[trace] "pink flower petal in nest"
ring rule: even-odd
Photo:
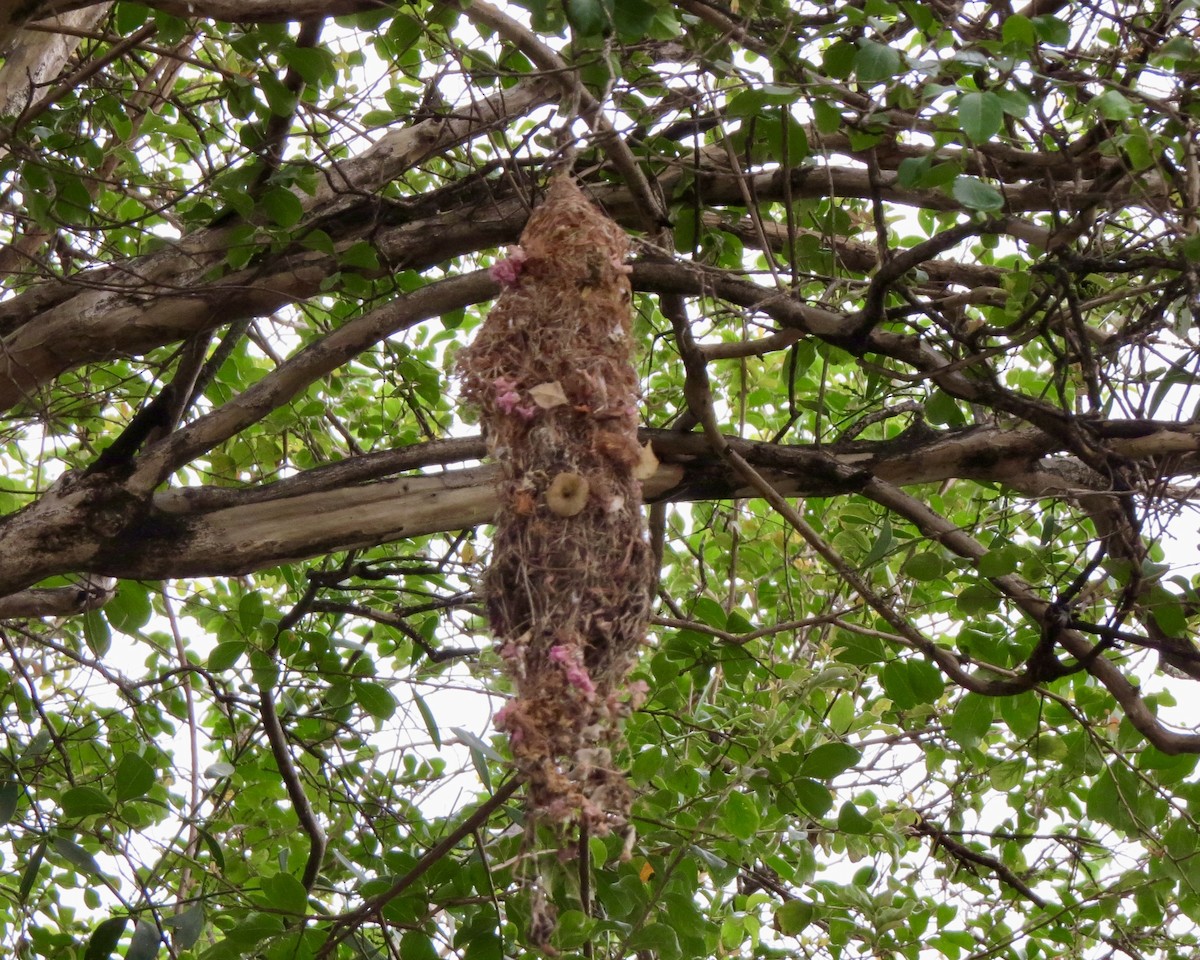
[[[490,268],[489,273],[493,280],[505,287],[510,287],[516,284],[524,269],[524,265],[528,258],[526,252],[519,246],[509,246],[507,258],[497,262]]]
[[[635,710],[640,708],[644,704],[648,698],[650,690],[649,685],[646,681],[638,680],[629,684],[630,701],[630,707]]]
[[[519,393],[510,389],[502,392],[498,391],[496,397],[496,405],[502,412],[507,414],[521,408],[521,398]]]
[[[566,673],[566,678],[569,684],[575,687],[590,700],[595,694],[597,688],[584,667],[572,664],[567,666]]]

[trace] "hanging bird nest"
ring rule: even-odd
[[[625,685],[645,634],[653,582],[651,552],[645,532],[639,480],[654,469],[653,454],[637,442],[638,382],[631,360],[631,294],[625,232],[593,206],[570,179],[558,176],[509,255],[491,270],[504,289],[473,343],[460,357],[464,398],[479,408],[489,450],[502,469],[492,558],[484,579],[488,617],[502,659],[517,692],[497,717],[497,726],[508,733],[514,760],[527,779],[531,813],[554,822],[578,821],[600,836],[626,823],[630,789],[611,759],[620,742],[620,721],[645,693]]]

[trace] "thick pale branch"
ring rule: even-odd
[[[117,582],[113,577],[84,577],[77,586],[40,588],[32,588],[0,598],[0,620],[35,618],[62,618],[75,616],[102,607],[116,594]]]
[[[34,288],[0,305],[0,410],[13,406],[66,370],[83,363],[143,352],[238,319],[263,315],[317,293],[323,280],[338,269],[338,256],[299,248],[268,256],[244,270],[213,280],[208,275],[226,254],[233,235],[228,228],[203,229],[157,253]],[[365,207],[353,216],[353,209],[395,177],[429,157],[472,138],[545,102],[552,88],[539,78],[497,94],[449,118],[430,119],[387,135],[359,158],[327,171],[328,189],[307,202],[306,227],[322,227],[344,245],[365,237],[376,223]],[[391,244],[381,244],[381,257],[397,270],[413,261],[422,266],[465,251],[447,249],[437,230],[442,217],[434,214],[416,229],[400,227]],[[460,210],[456,219],[469,224],[475,209]]]
[[[129,489],[144,494],[158,486],[174,470],[256,422],[290,400],[323,375],[330,373],[376,342],[417,323],[493,296],[498,287],[485,270],[434,282],[347,323],[303,350],[232,400],[152,447],[139,461]]]
[[[208,275],[225,255],[232,236],[228,228],[200,230],[161,252],[36,287],[0,305],[0,410],[14,406],[67,370],[88,362],[141,353],[231,321],[264,315],[318,293],[323,280],[338,269],[338,255],[298,247],[260,257],[248,268],[214,280]],[[499,187],[493,195],[471,193],[463,200],[447,195],[448,209],[424,205],[422,200],[382,206],[370,196],[384,184],[413,165],[551,99],[554,86],[541,77],[474,105],[461,116],[426,121],[388,135],[361,156],[326,171],[326,187],[312,200],[302,228],[322,228],[339,250],[369,237],[388,269],[425,269],[447,259],[516,240],[528,214],[524,201]],[[646,266],[641,288],[688,295],[710,293],[743,306],[754,306],[792,327],[836,341],[851,339],[856,331],[843,314],[807,306],[718,270],[697,271],[681,263],[658,263]],[[863,196],[869,185],[861,171],[831,167],[787,185],[778,174],[753,175],[753,194],[762,202],[804,195],[806,182],[814,195]],[[602,185],[591,191],[612,215],[629,226],[641,226],[646,208],[625,185]],[[711,173],[702,178],[705,203],[742,205],[744,184],[733,173]],[[954,202],[941,193],[906,193],[896,201],[943,209]],[[929,351],[914,338],[899,338],[895,354],[873,342],[869,349],[899,358]],[[1084,201],[1074,184],[1054,190],[1054,209]],[[1015,235],[1028,226],[1010,218],[995,227]],[[980,277],[942,269],[946,281],[978,281]],[[678,173],[661,176],[662,189],[672,193]],[[939,381],[953,395],[969,399],[966,394]],[[945,365],[925,356],[926,367]]]
[[[427,476],[381,479],[399,467],[410,468],[434,464],[483,455],[482,441],[457,440],[351,460],[250,490],[183,488],[155,494],[147,510],[120,535],[87,555],[87,561],[41,573],[39,577],[79,569],[129,578],[235,575],[328,552],[370,546],[431,533],[458,530],[489,522],[495,511],[494,472],[491,466],[468,467]],[[1055,456],[1060,443],[1041,431],[1023,426],[1016,429],[984,428],[907,436],[884,442],[854,442],[837,446],[785,446],[728,439],[729,447],[747,460],[784,496],[831,496],[860,491],[874,476],[896,485],[934,484],[954,477],[1006,483],[1018,490],[1036,483],[1035,496],[1050,495],[1049,477],[1061,469],[1060,494],[1070,491],[1085,472],[1074,458]],[[742,498],[755,495],[754,488],[714,456],[701,435],[647,430],[662,465],[645,486],[646,499],[678,502]],[[1157,437],[1176,447],[1190,446],[1191,457],[1171,461],[1173,473],[1196,468],[1200,458],[1200,426],[1155,424]],[[3,570],[3,557],[20,553],[20,541],[8,539],[0,527],[0,573],[12,577],[21,567]],[[1145,442],[1140,438],[1110,440],[1116,452]],[[1093,475],[1091,493],[1104,482]],[[1145,469],[1165,470],[1147,459]]]
[[[204,18],[233,23],[258,23],[294,21],[316,17],[336,17],[379,8],[379,0],[198,0],[152,0],[145,6],[186,19]],[[89,0],[41,0],[30,3],[17,0],[4,0],[0,5],[0,47],[24,25],[30,21],[98,6],[106,10],[112,4],[96,4]]]

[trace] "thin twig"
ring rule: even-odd
[[[383,907],[405,891],[467,836],[471,835],[485,823],[497,809],[515,793],[521,781],[514,777],[506,782],[457,827],[426,852],[409,871],[397,880],[386,890],[369,899],[361,907],[336,917],[326,940],[314,959],[321,960],[332,955],[338,945],[351,935],[356,928],[381,911]]]

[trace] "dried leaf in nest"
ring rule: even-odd
[[[638,463],[634,466],[633,474],[637,480],[646,480],[655,475],[659,466],[659,461],[648,441],[641,449],[641,454]]]
[[[554,478],[546,492],[546,503],[551,511],[561,517],[573,517],[582,512],[587,503],[590,486],[586,478],[574,473],[560,473]]]
[[[530,388],[529,393],[535,404],[542,409],[552,409],[557,406],[563,405],[569,402],[560,383],[554,381],[548,383],[540,384]]]
[[[619,752],[621,720],[644,693],[630,690],[626,680],[645,635],[652,585],[652,564],[642,516],[639,474],[651,469],[654,455],[637,442],[638,379],[631,358],[631,295],[625,258],[629,242],[623,230],[597,210],[569,179],[554,180],[546,200],[532,215],[517,245],[493,272],[503,291],[473,343],[460,354],[464,398],[479,408],[491,452],[500,464],[500,507],[484,589],[489,620],[516,693],[497,722],[509,735],[514,759],[528,780],[530,812],[546,820],[583,822],[597,835],[625,825],[631,791],[611,760]]]

